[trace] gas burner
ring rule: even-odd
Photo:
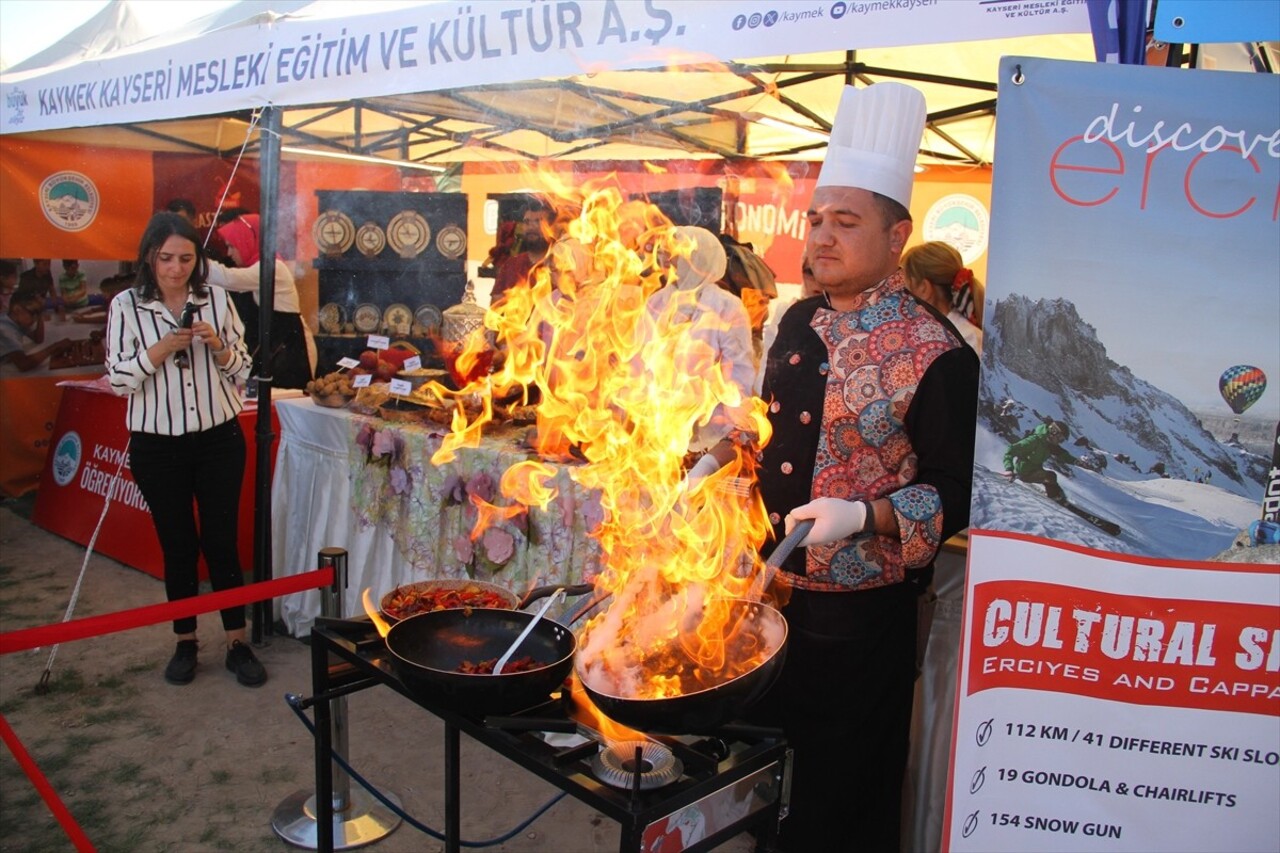
[[[593,771],[600,780],[613,787],[625,790],[635,790],[637,773],[636,754],[639,749],[639,790],[649,790],[659,788],[669,784],[680,778],[683,772],[683,763],[666,747],[656,742],[631,740],[610,744],[594,755],[591,762]]]

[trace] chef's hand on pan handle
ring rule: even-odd
[[[814,523],[812,530],[797,546],[804,547],[819,545],[873,532],[874,516],[867,501],[846,501],[841,498],[820,498],[791,510],[785,518],[785,530],[789,533],[800,519],[812,519]]]

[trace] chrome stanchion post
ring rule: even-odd
[[[378,841],[400,827],[401,817],[359,788],[352,790],[348,773],[335,761],[331,765],[333,817],[333,850],[351,849]],[[302,790],[290,795],[277,807],[272,819],[273,830],[287,843],[306,849],[318,850],[318,833],[316,796],[313,791]],[[334,582],[321,590],[321,616],[343,619],[343,591],[347,585],[347,552],[342,548],[328,547],[320,550],[318,557],[319,568],[333,568]],[[348,758],[347,697],[343,695],[331,699],[331,744],[334,753]],[[383,791],[383,795],[398,807],[401,801],[392,793]]]

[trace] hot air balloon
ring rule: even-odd
[[[1219,387],[1222,397],[1237,416],[1241,415],[1263,395],[1266,385],[1266,375],[1260,368],[1247,365],[1237,365],[1227,368],[1219,378]]]

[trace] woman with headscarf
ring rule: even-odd
[[[311,330],[301,318],[299,296],[293,275],[288,266],[277,258],[275,262],[275,282],[273,312],[270,333],[272,387],[301,389],[313,378],[317,361],[316,345]],[[259,286],[259,260],[260,223],[258,214],[244,214],[217,228],[217,235],[225,241],[228,255],[236,266],[228,267],[210,261],[208,283],[231,291],[252,293],[256,305]],[[255,324],[246,323],[246,342],[253,356],[253,375],[262,375],[264,359],[261,352]]]
[[[752,396],[755,371],[750,318],[741,300],[716,284],[725,274],[727,258],[723,245],[715,234],[706,229],[692,226],[677,226],[672,237],[672,273],[667,283],[649,298],[647,308],[660,327],[682,322],[689,322],[691,338],[710,347],[716,369],[721,370],[724,380],[736,386],[743,401]],[[723,403],[716,407],[708,423],[696,427],[689,451],[707,451],[734,428],[729,412]],[[692,353],[686,372],[696,372],[705,362]]]

